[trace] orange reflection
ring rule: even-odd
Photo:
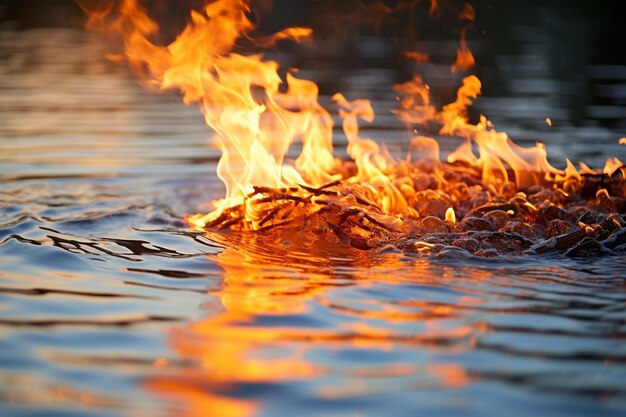
[[[252,416],[260,410],[260,403],[236,396],[238,387],[245,384],[280,383],[317,378],[338,372],[350,382],[317,387],[313,395],[325,398],[350,396],[378,389],[374,381],[384,378],[405,377],[428,378],[444,388],[457,388],[467,383],[469,378],[461,366],[452,364],[421,365],[398,363],[382,367],[366,363],[349,370],[338,371],[327,364],[313,363],[308,355],[316,350],[369,349],[394,355],[394,349],[411,347],[444,350],[452,354],[472,346],[476,332],[485,330],[468,325],[450,325],[462,312],[453,306],[418,300],[405,300],[405,304],[391,303],[375,297],[359,300],[360,309],[353,306],[352,300],[336,301],[332,292],[368,288],[374,285],[395,286],[417,281],[433,284],[445,276],[431,277],[430,264],[421,260],[409,264],[401,255],[364,252],[321,237],[306,235],[302,232],[281,230],[280,234],[236,233],[214,235],[209,232],[211,238],[227,245],[226,249],[214,259],[224,271],[222,288],[212,293],[217,301],[209,317],[172,332],[170,343],[187,367],[177,368],[159,359],[159,375],[145,384],[152,393],[177,400],[183,406],[172,414],[188,416],[212,415],[235,416]],[[329,325],[313,309],[327,309],[336,316]],[[421,332],[405,332],[398,326],[420,324]],[[349,264],[352,272],[348,278],[338,272]],[[461,302],[476,304],[480,299],[468,297]],[[397,272],[410,266],[410,275]]]

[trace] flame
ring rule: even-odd
[[[474,67],[475,63],[475,60],[473,55],[469,49],[466,42],[466,35],[468,29],[475,19],[475,9],[468,3],[464,3],[458,14],[459,20],[468,22],[466,27],[461,30],[459,47],[457,51],[457,57],[455,62],[451,68],[453,72],[464,71]]]
[[[415,218],[433,230],[445,230],[465,214],[457,208],[470,195],[470,183],[459,184],[450,178],[478,174],[481,189],[493,199],[537,186],[554,187],[563,197],[577,191],[584,175],[598,173],[585,165],[578,172],[568,160],[565,170],[555,169],[548,161],[545,147],[541,142],[530,148],[520,147],[482,115],[475,124],[470,121],[467,109],[481,93],[481,83],[475,75],[465,76],[454,101],[439,109],[433,104],[428,86],[419,75],[393,87],[398,95],[398,107],[391,112],[411,129],[439,126],[438,133],[465,139],[442,163],[437,141],[429,136],[417,135],[412,139],[405,159],[392,156],[385,147],[360,133],[359,122],[373,122],[375,116],[371,103],[363,99],[350,100],[338,93],[332,97],[339,109],[343,130],[348,140],[347,152],[352,161],[343,161],[333,155],[333,118],[318,102],[319,88],[314,82],[296,77],[295,70],[279,73],[279,63],[265,59],[257,49],[270,47],[281,41],[303,42],[312,36],[312,29],[291,26],[269,36],[255,37],[249,0],[215,0],[192,12],[187,25],[171,43],[163,46],[154,42],[160,29],[138,0],[120,0],[90,12],[89,27],[123,35],[124,54],[130,65],[146,84],[162,90],[180,90],[185,103],[199,104],[207,124],[215,131],[222,154],[216,171],[225,186],[225,194],[211,213],[188,216],[187,221],[198,229],[214,224],[254,230],[278,224],[287,212],[306,218],[338,203],[373,207],[377,218],[363,212],[360,218],[390,230],[411,229],[402,221]],[[461,31],[459,50],[453,71],[466,70],[474,65],[474,59],[466,43],[466,34],[475,18],[474,9],[466,2],[456,16],[467,25]],[[374,9],[387,16],[415,5],[399,3],[394,9],[376,1]],[[603,173],[610,175],[624,169],[620,160],[608,160]],[[287,156],[291,146],[296,140],[302,143],[302,151],[295,159]],[[428,58],[415,49],[404,56],[417,62]],[[441,7],[438,1],[430,0],[431,14],[441,13]],[[242,39],[258,48],[246,53],[240,44]],[[341,190],[331,187],[342,183]]]
[[[371,197],[388,213],[402,212],[407,206],[406,200],[391,180],[385,173],[393,163],[391,156],[381,150],[377,143],[372,140],[359,137],[358,117],[370,123],[374,118],[374,113],[369,100],[356,100],[352,102],[347,101],[341,94],[336,94],[333,98],[342,108],[339,113],[344,120],[343,128],[349,142],[347,150],[355,162],[358,170],[356,175],[349,180],[354,183],[365,183],[372,191]]]
[[[453,208],[451,207],[449,207],[446,211],[445,216],[445,220],[453,224],[457,223],[456,222],[456,216]]]
[[[463,29],[461,33],[460,43],[457,52],[457,57],[455,62],[452,66],[452,71],[454,72],[467,70],[475,66],[475,60],[473,55],[467,45],[466,40],[466,29]]]
[[[473,164],[482,169],[482,176],[485,183],[502,184],[510,180],[506,167],[512,168],[518,188],[523,189],[536,184],[541,184],[544,179],[553,179],[555,175],[563,173],[548,163],[545,147],[542,143],[537,143],[536,147],[523,148],[513,143],[506,133],[495,130],[492,124],[484,116],[480,116],[480,122],[474,125],[468,122],[467,109],[473,99],[480,95],[481,83],[475,76],[468,76],[463,81],[463,85],[459,88],[456,101],[444,107],[442,112],[437,116],[443,125],[440,131],[441,134],[455,135],[467,138],[468,141],[464,143],[448,157],[448,162],[463,161]],[[477,145],[479,155],[478,159],[473,154],[470,139]]]
[[[616,171],[624,166],[624,165],[618,158],[614,157],[607,160],[603,169],[604,173],[609,175],[610,176]]]
[[[335,178],[331,173],[336,164],[332,151],[332,117],[317,103],[318,87],[310,81],[302,80],[289,73],[284,81],[278,74],[278,64],[273,61],[264,61],[261,55],[244,55],[232,52],[237,40],[249,36],[254,26],[247,16],[249,5],[246,0],[219,0],[209,3],[200,11],[192,11],[189,23],[173,42],[165,46],[156,45],[149,39],[158,31],[158,27],[136,0],[123,0],[116,11],[118,15],[112,20],[108,19],[114,8],[110,7],[90,13],[89,26],[122,34],[125,42],[125,54],[132,68],[148,83],[164,90],[177,89],[182,92],[184,103],[199,103],[207,123],[216,133],[223,153],[216,170],[226,189],[226,196],[218,206],[224,208],[243,202],[253,185],[276,187],[287,186],[299,183],[318,184]],[[281,40],[301,41],[311,36],[311,30],[306,28],[289,28],[256,41],[259,45],[270,46]],[[303,141],[303,151],[293,165],[284,163],[289,146],[297,139]],[[205,216],[190,219],[195,223],[202,222]]]
[[[424,84],[420,76],[415,75],[412,80],[402,84],[396,84],[393,89],[404,97],[399,100],[400,109],[392,109],[391,111],[402,121],[408,124],[414,124],[421,125],[435,118],[437,112],[435,108],[430,102],[430,94],[429,87]]]
[[[438,120],[442,125],[439,134],[460,136],[467,139],[458,149],[450,154],[447,159],[450,163],[461,161],[480,167],[483,173],[482,177],[486,183],[501,184],[510,180],[507,167],[513,170],[517,186],[522,189],[542,182],[544,177],[553,178],[557,174],[562,174],[562,171],[556,169],[548,163],[545,148],[540,142],[534,148],[522,148],[514,144],[505,133],[496,131],[491,123],[482,115],[477,125],[469,124],[468,108],[481,91],[481,83],[474,75],[465,78],[457,93],[457,98],[454,102],[444,106],[441,112],[437,112],[430,104],[429,90],[423,84],[421,78],[415,77],[411,82],[395,86],[396,90],[405,95],[400,101],[400,108],[395,111],[401,121],[416,124],[422,124],[430,120]],[[471,143],[476,143],[479,156],[474,155]]]

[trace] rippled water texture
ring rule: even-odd
[[[121,66],[104,61],[105,47],[81,32],[59,29],[0,33],[0,368],[0,413],[4,416],[161,416],[298,416],[533,415],[624,415],[626,411],[626,269],[624,256],[582,261],[557,257],[523,258],[476,262],[417,258],[390,251],[367,252],[332,246],[303,232],[287,235],[202,234],[181,223],[183,214],[206,210],[210,200],[223,194],[214,174],[218,151],[210,147],[210,135],[196,109],[184,107],[176,96],[155,96],[141,90]],[[580,145],[560,141],[556,153],[581,152]],[[614,146],[603,152],[593,149],[598,160],[612,155]]]

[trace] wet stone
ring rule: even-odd
[[[444,221],[437,217],[433,216],[427,216],[420,221],[420,226],[428,231],[432,233],[444,233],[449,231],[449,227],[445,223]]]
[[[456,228],[460,231],[482,230],[486,231],[496,231],[496,226],[490,219],[478,217],[465,217],[462,221]]]
[[[502,232],[506,232],[515,233],[530,239],[536,237],[536,232],[534,228],[530,225],[519,221],[509,221],[504,227],[499,230]]]
[[[550,221],[548,225],[547,234],[550,238],[565,234],[572,229],[572,224],[566,221],[559,219],[555,219]]]
[[[488,249],[484,249],[478,250],[475,254],[475,255],[486,258],[495,258],[499,256],[500,255],[496,249],[490,248]]]
[[[607,239],[601,242],[606,247],[612,249],[616,249],[625,244],[626,244],[626,228],[622,228],[615,232]]]
[[[461,238],[453,241],[452,244],[453,246],[461,248],[466,250],[472,253],[476,252],[479,248],[481,243],[477,240],[473,238]]]
[[[591,237],[586,237],[575,245],[575,246],[565,252],[565,255],[571,257],[594,257],[605,256],[610,255],[615,253],[608,248],[603,245],[595,239]]]
[[[484,218],[490,220],[494,225],[497,230],[505,226],[509,222],[510,218],[509,214],[502,210],[496,210],[488,212],[484,216]]]

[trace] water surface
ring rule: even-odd
[[[626,257],[620,256],[590,260],[544,257],[487,260],[426,259],[390,251],[366,252],[334,246],[306,233],[249,235],[236,233],[206,234],[193,230],[180,221],[185,214],[204,210],[224,192],[214,173],[219,155],[197,109],[180,104],[177,95],[153,95],[141,89],[123,67],[102,59],[106,50],[100,40],[71,29],[0,31],[0,414],[27,416],[141,416],[145,415],[300,416],[529,415],[623,415],[626,411]],[[600,131],[603,139],[590,157],[579,142],[558,139],[575,130],[566,125],[547,146],[558,157],[591,158],[591,164],[624,152],[616,145],[617,131],[583,129],[582,136]],[[368,132],[401,147],[407,135],[383,114]],[[360,73],[345,74],[346,83],[357,89]],[[524,137],[535,134],[518,126]]]

